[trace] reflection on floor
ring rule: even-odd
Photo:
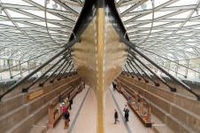
[[[67,129],[63,130],[64,123],[63,119],[60,120],[54,129],[49,129],[47,133],[95,133],[96,131],[96,127],[97,123],[96,118],[97,120],[96,110],[97,112],[96,105],[96,100],[94,91],[91,89],[85,89],[74,99],[74,103],[70,112],[70,127]],[[109,89],[105,92],[105,98],[104,119],[104,127],[105,133],[136,133],[153,133],[153,131],[149,128],[145,128],[143,125],[135,115],[133,112],[130,112],[130,121],[127,123],[124,122],[124,118],[122,117],[124,116],[123,111],[124,106],[126,103],[126,101],[124,97],[116,91],[114,91],[111,89],[113,88]],[[117,109],[119,116],[119,123],[115,124],[114,123],[114,109]]]

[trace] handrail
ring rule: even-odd
[[[60,59],[53,65],[45,72],[39,77],[32,82],[28,87],[24,88],[22,92],[28,92],[29,89],[39,81],[41,80],[39,79],[41,79],[49,72],[61,61],[64,60],[64,57],[63,57]]]
[[[163,83],[167,86],[169,87],[172,92],[176,92],[176,88],[171,87],[165,80],[160,77],[148,67],[141,61],[135,56],[134,59],[135,59],[141,64],[149,71],[155,76]],[[133,57],[132,56],[132,58],[133,58]],[[155,83],[155,85],[156,85],[156,84]]]
[[[52,74],[48,76],[45,80],[40,83],[39,84],[40,87],[42,87],[48,80],[52,78],[57,71],[61,68],[63,68],[61,67],[65,64],[65,60],[62,64],[61,62],[61,65],[60,65],[56,68],[57,69],[52,72],[54,73],[50,73]]]
[[[140,47],[138,46],[135,47],[139,47],[138,48],[153,54],[164,59],[174,63],[178,65],[188,69],[195,72],[200,74],[200,71],[197,71],[193,69],[182,64],[178,63],[175,61],[174,61],[162,56],[151,51]]]
[[[23,78],[18,81],[13,85],[10,87],[9,88],[7,91],[0,95],[0,101],[1,101],[3,97],[12,91],[22,83],[26,80],[32,76],[40,70],[45,66],[54,60],[65,52],[66,52],[66,50],[73,46],[77,41],[77,39],[75,39],[69,42],[68,43],[65,48],[51,58],[44,63],[33,71]]]
[[[33,57],[27,60],[16,65],[10,67],[6,69],[0,71],[0,73],[7,71],[10,69],[14,68],[25,63],[38,58],[43,56],[47,54],[48,53],[54,52],[56,50],[54,49],[53,49],[49,51],[40,55]]]
[[[123,42],[136,53],[142,57],[154,66],[156,67],[164,73],[169,77],[175,81],[179,84],[186,90],[191,93],[195,96],[196,96],[197,100],[200,101],[200,95],[197,94],[193,91],[192,90],[189,86],[184,83],[169,73],[164,69],[158,65],[145,55],[136,48],[134,43],[131,42],[126,39],[123,38]],[[135,56],[134,54],[133,56]]]

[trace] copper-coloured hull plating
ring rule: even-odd
[[[110,22],[108,17],[103,10],[104,9],[99,9],[97,15],[95,16],[81,36],[81,38],[80,43],[75,44],[73,54],[78,73],[85,81],[86,83],[90,85],[90,87],[96,91],[98,88],[98,86],[101,86],[104,90],[108,89],[109,86],[116,77],[121,73],[123,64],[126,58],[127,53],[125,51],[126,47],[125,46],[120,40],[119,36],[115,30]]]
[[[108,14],[104,13],[104,8],[98,8],[97,12],[95,16],[81,35],[80,42],[76,44],[73,48],[74,52],[73,53],[73,58],[74,58],[78,74],[82,77],[85,81],[95,92],[97,100],[97,127],[97,133],[103,133],[104,131],[103,125],[104,121],[103,119],[104,115],[104,90],[108,89],[113,80],[121,73],[123,64],[125,61],[127,53],[125,51],[126,48],[124,44],[120,42],[120,38],[109,19]]]

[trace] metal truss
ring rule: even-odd
[[[200,0],[115,0],[115,4],[119,14],[127,32],[127,34],[131,42],[141,49],[144,54],[150,57],[154,61],[159,62],[166,62],[166,60],[158,56],[158,54],[172,61],[178,61],[185,60],[187,67],[189,67],[188,60],[200,57],[200,4]],[[54,50],[55,54],[66,46],[64,45],[69,41],[69,37],[73,34],[72,31],[76,23],[84,4],[84,0],[0,0],[0,59],[10,59],[23,62],[42,54],[47,53],[46,55],[40,57],[39,59],[35,58],[31,61],[43,62],[53,56],[51,51]]]
[[[26,62],[29,60],[38,64],[39,64],[51,58],[55,54],[67,46],[64,45],[67,44],[71,35],[73,35],[72,31],[77,21],[81,11],[84,5],[84,0],[0,0],[0,59],[8,60],[12,60],[18,62]],[[49,65],[53,65],[54,61]]]
[[[115,0],[116,7],[127,32],[128,37],[132,43],[136,44],[137,47],[141,49],[144,54],[150,57],[153,61],[158,62],[163,62],[162,58],[146,51],[147,50],[159,55],[163,56],[172,61],[186,60],[194,58],[199,58],[200,56],[200,0]],[[189,67],[188,65],[185,67]]]
[[[55,48],[62,48],[69,40],[69,38],[72,33],[73,28],[75,25],[82,8],[84,5],[84,1],[80,0],[16,0],[1,0],[0,5],[0,53],[2,58],[9,58],[14,51],[12,58],[18,60],[23,56],[28,57],[33,55],[33,53],[38,54],[45,53]],[[7,54],[2,57],[2,53],[6,53]]]

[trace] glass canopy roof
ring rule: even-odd
[[[116,6],[118,10],[120,16],[127,31],[127,34],[131,42],[137,45],[138,48],[145,54],[153,60],[157,62],[165,67],[170,63],[173,65],[173,62],[177,62],[174,66],[170,67],[175,71],[178,71],[174,69],[181,67],[177,63],[184,65],[192,68],[196,71],[200,71],[200,61],[199,59],[200,53],[200,1],[198,0],[116,0]],[[188,76],[185,71],[179,69],[182,75]],[[200,76],[196,77],[200,78]]]
[[[55,53],[57,51],[68,42],[69,38],[72,33],[72,30],[78,18],[83,5],[83,1],[79,0],[22,0],[1,0],[0,5],[0,44],[1,58],[8,58],[18,60],[28,59],[28,58],[54,50]],[[51,53],[47,53],[43,58],[48,58]]]
[[[181,65],[192,68],[199,74],[200,68],[200,15],[200,10],[199,8],[200,0],[115,0],[117,9],[127,32],[127,34],[131,42],[136,44],[139,49],[153,60],[167,69],[174,73],[178,71],[184,76],[188,76],[188,69],[184,67],[181,69]],[[16,61],[11,65],[28,60],[39,63],[52,57],[52,53],[56,53],[61,50],[68,41],[73,29],[80,14],[81,10],[84,5],[84,0],[0,0],[0,66],[5,68],[5,60],[12,60]]]
[[[199,0],[117,0],[117,5],[119,13],[127,31],[130,40],[138,46],[142,48],[150,50],[156,53],[174,60],[179,59],[183,59],[199,57],[200,53],[200,45],[199,41],[200,37],[200,19],[199,12],[200,14]]]
[[[43,62],[50,58],[62,49],[69,40],[69,37],[73,34],[72,31],[80,14],[82,8],[85,3],[81,0],[0,0],[0,71],[1,69],[0,79],[8,79],[8,78],[24,76],[23,74],[16,74],[19,70],[18,66],[10,70],[10,77],[8,72],[4,71],[15,65],[22,64],[21,68],[23,72],[26,76],[28,68],[32,70],[38,66]],[[52,62],[53,64],[56,60]]]

